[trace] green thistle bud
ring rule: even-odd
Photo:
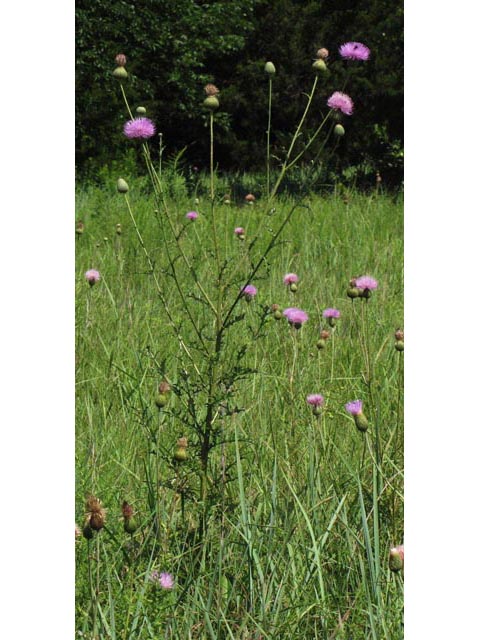
[[[85,227],[84,223],[80,220],[76,222],[76,228],[75,230],[77,235],[81,235],[84,233]]]
[[[82,530],[83,537],[88,540],[90,540],[92,539],[94,534],[93,531],[93,530],[88,523],[86,524],[85,524]]]
[[[372,291],[369,289],[365,289],[361,290],[361,297],[365,299],[369,299],[372,295]]]
[[[294,283],[290,283],[289,287],[291,292],[295,293],[298,289],[298,286]]]
[[[401,571],[404,567],[404,549],[403,545],[398,546],[400,547],[395,547],[390,549],[389,556],[389,567],[391,571],[396,572]]]
[[[404,350],[404,341],[398,340],[400,341],[396,341],[395,345],[395,349],[400,352],[403,352]]]
[[[129,534],[133,534],[138,528],[138,524],[135,518],[136,517],[125,517],[124,520],[124,531]]]
[[[128,77],[128,73],[124,67],[120,66],[113,71],[113,76],[117,79],[122,80],[126,80]]]
[[[331,328],[334,328],[336,325],[336,318],[334,317],[329,317],[328,319],[328,323]]]
[[[313,62],[312,67],[318,75],[319,74],[324,74],[328,72],[327,66],[324,60],[322,59],[318,59]]]
[[[121,178],[117,180],[117,191],[120,193],[126,193],[130,190],[129,189],[127,182],[123,179]]]
[[[282,312],[278,309],[274,311],[273,315],[276,321],[277,320],[281,320],[283,316],[282,317]]]
[[[365,415],[363,413],[359,413],[354,415],[354,418],[355,424],[357,428],[360,432],[366,432],[368,428],[369,424],[367,419]]]
[[[210,95],[205,99],[203,103],[205,107],[212,112],[219,108],[219,102],[216,96],[212,95]]]
[[[264,70],[270,77],[276,73],[276,69],[273,63],[269,61],[265,64]]]
[[[166,406],[168,399],[166,394],[162,393],[158,393],[155,398],[155,403],[158,408],[161,409]]]
[[[121,223],[117,223],[116,226],[116,231],[117,235],[121,235],[122,233],[122,227]]]
[[[316,416],[320,416],[321,414],[321,407],[317,405],[313,406],[313,414]]]
[[[354,287],[349,287],[351,288],[347,289],[347,296],[352,299],[357,298],[361,295],[361,291],[358,288]]]
[[[321,339],[318,340],[316,344],[317,349],[320,350],[324,349],[326,345],[326,340],[321,338]]]
[[[188,456],[187,449],[188,441],[186,437],[178,438],[176,450],[173,457],[176,462],[183,462],[187,460]]]
[[[136,112],[137,116],[141,117],[146,115],[147,111],[145,107],[141,106],[139,106],[136,108]]]
[[[341,137],[345,135],[345,131],[344,127],[340,124],[337,123],[334,128],[334,134],[339,137]]]

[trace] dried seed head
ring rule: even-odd
[[[124,501],[122,505],[122,516],[125,518],[131,518],[133,515],[133,507],[126,501]]]
[[[318,49],[316,55],[317,59],[326,60],[328,59],[329,53],[329,52],[326,48],[322,47],[323,48]]]
[[[403,341],[404,339],[404,333],[403,329],[397,329],[395,332],[395,339]]]
[[[159,393],[164,394],[170,392],[171,388],[169,384],[166,380],[163,380],[159,385],[158,389]]]
[[[84,232],[85,226],[83,222],[84,221],[78,220],[76,223],[76,228],[75,230],[77,235],[82,235]]]
[[[207,96],[215,96],[219,94],[220,93],[218,88],[213,84],[212,83],[208,83],[204,88],[204,90]]]
[[[322,330],[320,333],[320,339],[325,340],[327,340],[330,336],[330,332],[327,330]]]
[[[87,499],[86,504],[86,515],[85,526],[89,526],[93,530],[98,531],[102,529],[105,524],[106,515],[106,511],[103,507],[101,501],[93,495],[89,495]]]
[[[182,437],[178,439],[177,444],[178,447],[186,448],[188,445],[188,440],[186,437]]]
[[[252,193],[250,193],[245,196],[245,201],[249,203],[253,203],[254,202],[256,198],[255,197]]]

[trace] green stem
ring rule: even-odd
[[[213,204],[214,196],[214,155],[213,150],[214,152],[213,141],[214,140],[213,133],[213,125],[214,117],[213,110],[210,114],[210,196]]]
[[[272,94],[272,79],[269,75],[269,88],[268,111],[268,116],[267,139],[267,199],[271,198],[270,197],[270,144],[271,122],[271,116]]]

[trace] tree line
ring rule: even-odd
[[[208,115],[203,107],[204,85],[212,81],[220,90],[220,108],[216,114],[215,157],[223,171],[263,171],[265,164],[268,94],[268,79],[263,67],[268,60],[277,67],[273,82],[272,159],[281,158],[304,108],[314,77],[312,65],[317,50],[322,47],[329,49],[328,73],[323,76],[306,123],[304,141],[315,130],[327,110],[326,101],[333,91],[344,89],[354,99],[355,113],[345,121],[346,134],[337,147],[324,167],[327,180],[330,172],[370,184],[378,173],[386,186],[398,187],[403,181],[403,4],[398,0],[318,0],[314,1],[271,0],[137,0],[131,3],[126,0],[76,0],[76,164],[78,176],[92,176],[101,167],[124,154],[130,145],[121,133],[126,114],[118,82],[112,75],[116,54],[123,53],[127,56],[125,90],[132,107],[144,106],[161,134],[167,157],[184,150],[182,162],[200,169],[208,167]],[[360,41],[372,49],[370,61],[349,64],[339,58],[338,46],[347,41]],[[306,153],[305,162],[312,160]]]

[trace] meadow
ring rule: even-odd
[[[301,203],[284,193],[269,207],[260,196],[251,204],[216,183],[215,216],[208,188],[189,194],[171,173],[163,195],[173,236],[165,239],[166,215],[142,179],[128,179],[128,204],[111,179],[102,186],[78,186],[77,201],[76,270],[76,505],[78,532],[76,540],[76,637],[128,639],[166,638],[258,640],[303,639],[396,640],[403,637],[403,573],[390,550],[403,543],[403,338],[394,332],[403,327],[403,201],[375,189],[369,194],[346,190],[306,195]],[[368,273],[379,285],[365,296],[348,297],[351,279]],[[213,348],[227,309],[235,304],[219,355]],[[297,326],[282,314],[293,307],[306,311],[309,319]],[[344,406],[361,398],[366,430]],[[89,269],[97,269],[101,278],[89,284],[84,275]],[[240,295],[247,280],[257,288],[253,296]],[[294,288],[283,280],[291,272],[299,276]],[[331,307],[340,312],[337,320],[322,316]],[[306,398],[321,393],[318,407]],[[199,214],[194,220],[185,217],[193,210]],[[280,236],[274,234],[288,217]]]

